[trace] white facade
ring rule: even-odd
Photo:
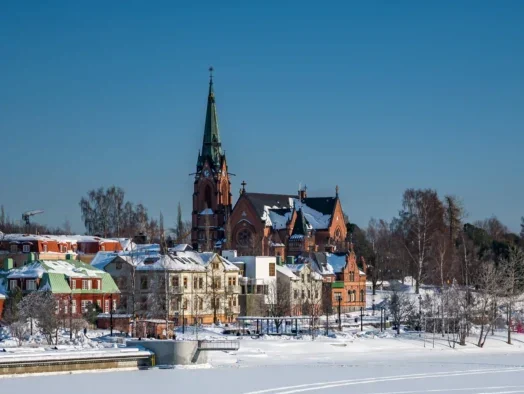
[[[221,253],[223,257],[238,266],[241,271],[240,278],[240,284],[242,288],[242,294],[265,294],[264,300],[265,304],[272,304],[276,302],[272,299],[276,293],[276,256],[237,256],[236,250],[226,250]]]

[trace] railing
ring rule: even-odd
[[[235,340],[219,340],[215,341],[200,340],[198,343],[198,349],[202,351],[234,351],[239,350],[240,345],[239,341]]]

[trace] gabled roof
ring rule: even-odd
[[[277,265],[276,267],[277,273],[279,273],[287,277],[291,280],[296,281],[300,280],[299,279],[293,272],[290,268],[284,265],[284,266]]]
[[[292,236],[297,235],[306,236],[308,233],[308,224],[301,209],[300,208],[297,212],[297,217],[295,221],[294,227],[292,231]]]
[[[31,278],[35,279],[40,278],[39,290],[48,290],[54,293],[75,293],[119,293],[118,288],[109,274],[88,264],[75,260],[39,260],[19,268],[14,269],[7,272],[6,279]],[[100,278],[102,283],[102,289],[94,289],[84,290],[80,288],[70,289],[68,278]]]
[[[336,207],[337,197],[308,197],[303,200],[304,204],[313,209],[325,215],[331,215]]]
[[[263,218],[265,211],[265,207],[269,207],[271,209],[289,209],[293,207],[292,199],[297,197],[293,195],[277,194],[255,193],[247,192],[243,194],[252,204],[259,217]]]

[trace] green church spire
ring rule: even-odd
[[[197,166],[197,170],[201,169],[206,159],[207,158],[212,166],[217,167],[220,165],[223,154],[220,137],[218,124],[218,120],[215,99],[213,85],[213,67],[209,67],[210,74],[209,89],[205,124],[202,149]]]

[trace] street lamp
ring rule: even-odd
[[[336,299],[338,303],[338,315],[339,331],[343,330],[342,329],[341,324],[341,306],[342,294],[340,293],[336,293]]]
[[[113,334],[113,298],[113,294],[110,294],[110,335],[112,338]]]
[[[363,331],[363,322],[364,308],[362,307],[360,308],[361,314],[361,331]]]
[[[419,302],[419,337],[421,336],[422,318],[422,311],[421,306],[422,300],[422,296],[419,294],[418,298]]]
[[[69,296],[69,317],[70,341],[72,341],[72,312],[73,296],[72,291]]]
[[[375,298],[373,295],[372,302],[372,316],[376,315],[375,314]]]

